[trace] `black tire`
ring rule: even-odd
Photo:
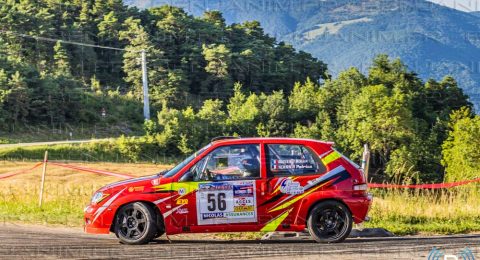
[[[322,243],[336,243],[341,242],[347,238],[351,231],[353,222],[351,214],[348,208],[342,203],[335,201],[325,201],[319,203],[313,207],[308,217],[307,224],[308,230],[313,239],[317,242]]]
[[[121,207],[116,214],[114,232],[122,244],[139,245],[148,243],[153,240],[158,232],[157,229],[156,219],[157,217],[154,210],[147,204],[140,202],[134,202]]]

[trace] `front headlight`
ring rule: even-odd
[[[106,198],[110,194],[105,194],[102,192],[96,192],[91,199],[91,204],[96,204],[100,202]]]

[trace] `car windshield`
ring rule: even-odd
[[[199,155],[204,152],[207,148],[211,146],[211,144],[208,144],[208,145],[202,148],[198,151],[188,157],[180,163],[163,175],[165,177],[169,177],[173,176],[180,171],[183,167],[189,163]]]

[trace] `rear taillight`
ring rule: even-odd
[[[367,191],[368,189],[368,185],[366,184],[360,184],[356,185],[353,185],[353,190],[356,191]]]

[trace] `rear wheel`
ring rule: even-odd
[[[352,227],[352,217],[348,208],[342,203],[335,201],[324,201],[314,206],[309,215],[307,222],[309,232],[315,241],[322,243],[334,243],[341,242],[347,238],[351,231]]]
[[[156,216],[154,211],[151,207],[144,203],[138,202],[134,202],[126,205],[120,208],[116,217],[114,230],[121,243],[135,245],[148,243],[154,238],[157,233]]]

